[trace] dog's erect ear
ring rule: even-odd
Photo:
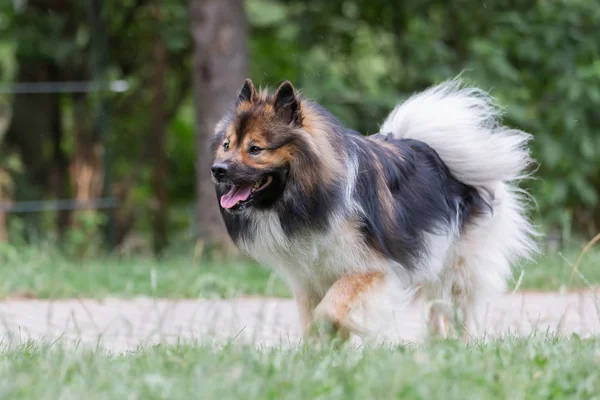
[[[251,79],[247,78],[245,81],[243,86],[240,92],[238,97],[237,104],[239,104],[243,102],[251,102],[255,99],[256,93],[256,91],[253,83]]]
[[[274,107],[279,116],[287,123],[293,123],[299,125],[301,124],[300,117],[300,102],[293,85],[288,81],[284,81],[277,90],[274,96]]]

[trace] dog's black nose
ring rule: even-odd
[[[228,165],[224,163],[215,163],[211,168],[213,176],[218,179],[221,178],[225,177],[226,173],[227,173]]]

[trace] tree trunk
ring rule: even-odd
[[[74,198],[79,203],[88,203],[102,196],[104,191],[105,168],[104,159],[105,148],[103,143],[104,127],[104,121],[107,113],[105,99],[106,93],[93,94],[83,93],[73,93],[73,127],[75,147],[74,155],[70,167],[70,172]],[[87,12],[90,31],[90,59],[92,63],[91,71],[82,68],[74,73],[80,79],[93,79],[101,82],[106,80],[105,70],[107,61],[104,37],[105,27],[103,21],[102,0],[90,0],[86,2],[88,7]],[[91,209],[78,212],[77,217],[97,214],[98,210]],[[72,225],[76,227],[80,224],[80,218],[73,218]],[[94,105],[98,105],[98,109],[94,110]]]
[[[241,87],[247,71],[247,24],[243,0],[190,0],[190,18],[194,47],[193,71],[196,118],[196,152],[197,218],[199,239],[206,245],[219,247],[232,250],[231,242],[226,232],[218,207],[217,199],[210,175],[212,155],[210,151],[210,142],[216,124],[233,102],[237,93]]]
[[[6,214],[4,211],[0,210],[0,243],[6,242],[8,241]],[[8,202],[8,198],[4,195],[2,185],[0,181],[0,204],[2,203],[6,203]],[[0,171],[1,174],[3,172],[1,171]]]
[[[73,160],[70,169],[75,201],[85,203],[102,196],[104,175],[103,161],[102,159],[104,150],[99,137],[93,130],[91,123],[92,117],[91,117],[89,97],[85,94],[73,94],[73,125],[75,140],[75,150]]]
[[[155,207],[152,220],[152,227],[153,247],[155,254],[161,253],[167,245],[168,201],[166,184],[168,172],[165,144],[166,124],[166,93],[165,84],[166,62],[166,50],[165,45],[158,32],[153,45],[152,114],[152,136],[151,153],[154,164],[153,168],[152,187]],[[156,20],[160,21],[160,6],[157,2],[154,9]]]
[[[60,117],[55,114],[61,110],[57,106],[59,100],[57,92],[44,94],[16,94],[13,103],[13,116],[3,143],[10,151],[14,151],[19,155],[23,165],[24,175],[18,178],[13,197],[14,201],[41,200],[52,186],[51,175],[47,172],[52,171],[52,160],[45,155],[44,148],[53,137],[56,122]],[[42,82],[51,80],[51,70],[56,70],[56,65],[51,61],[17,55],[18,67],[17,82]],[[22,215],[22,220],[26,227],[25,232],[40,232],[41,220],[37,214],[30,213]]]
[[[58,94],[54,93],[43,94],[18,94],[14,96],[13,114],[11,122],[5,138],[5,142],[9,149],[13,149],[19,154],[24,165],[28,188],[17,187],[16,199],[35,200],[39,199],[49,183],[48,176],[48,167],[49,161],[44,155],[44,146],[53,136],[53,129],[58,118],[55,113],[60,111],[56,104],[58,104]],[[41,82],[51,80],[51,70],[58,69],[52,62],[45,60],[31,59],[27,57],[17,57],[18,65],[17,82]]]
[[[0,243],[7,242],[8,238],[6,226],[6,214],[2,211],[0,211]]]
[[[52,136],[53,158],[53,182],[55,198],[60,199],[66,199],[70,197],[68,172],[69,164],[69,159],[62,148],[63,133],[62,114],[60,107],[60,98],[57,94],[53,106]],[[59,235],[62,236],[71,223],[72,210],[59,210],[56,222]],[[56,80],[60,79],[57,74]]]

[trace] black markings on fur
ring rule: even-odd
[[[288,182],[288,191],[293,194],[286,200],[282,203],[278,209],[280,221],[282,228],[287,235],[292,236],[297,233],[307,232],[322,232],[327,230],[330,226],[330,222],[331,213],[344,205],[340,202],[343,194],[343,187],[339,184],[334,183],[329,185],[324,185],[316,186],[311,194],[307,196],[296,182]]]
[[[255,93],[255,89],[253,84],[251,80],[250,79],[246,79],[238,97],[237,104],[239,104],[243,102],[251,102],[253,98]]]
[[[384,141],[390,141],[394,139],[394,137],[392,133],[383,133],[379,132],[368,137],[371,139],[374,139]]]
[[[237,119],[236,132],[237,141],[238,145],[242,145],[241,144],[245,135],[248,122],[251,117],[251,113],[246,111],[242,112],[241,112]]]
[[[300,142],[296,134],[287,132],[268,132],[264,134],[267,139],[269,149],[274,150],[289,144],[295,144],[295,147],[306,148],[305,144]]]
[[[357,181],[355,198],[361,205],[364,212],[362,216],[362,230],[366,240],[373,248],[409,269],[415,268],[419,258],[423,256],[427,250],[424,234],[446,234],[454,226],[462,230],[465,222],[470,220],[476,215],[488,211],[490,207],[473,187],[464,184],[455,179],[436,152],[424,142],[408,139],[397,140],[386,137],[385,141],[392,144],[400,150],[401,158],[393,152],[377,143],[377,138],[373,140],[355,139],[355,146],[367,147],[368,151],[358,152],[360,174]],[[392,213],[388,212],[384,203],[385,199],[380,192],[381,188],[374,183],[383,178],[385,185],[392,197]],[[381,169],[374,165],[377,161],[381,164]]]
[[[301,121],[299,111],[300,107],[299,100],[296,95],[294,88],[290,82],[286,81],[279,87],[274,96],[274,107],[276,111],[285,123],[293,123],[299,126]]]
[[[223,142],[225,137],[225,133],[222,131],[214,135],[211,142],[211,155],[214,157],[219,146],[221,146]]]
[[[247,216],[243,214],[233,214],[226,211],[222,208],[220,208],[221,214],[225,223],[226,228],[231,238],[235,242],[239,242],[240,239],[247,237],[254,237],[255,230],[251,220]],[[217,190],[217,195],[219,199],[226,192]]]

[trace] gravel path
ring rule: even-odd
[[[50,341],[77,342],[94,346],[99,345],[108,350],[120,352],[158,343],[171,343],[182,341],[225,343],[231,340],[265,346],[284,345],[297,345],[300,339],[300,328],[293,300],[265,298],[242,298],[230,300],[159,300],[148,298],[140,298],[129,300],[109,298],[102,300],[7,300],[0,303],[0,336],[5,344],[18,344],[28,339],[40,339]],[[589,292],[567,294],[530,292],[508,295],[488,310],[485,324],[489,337],[510,333],[527,336],[534,331],[564,335],[575,333],[585,336],[600,334],[600,299]],[[388,338],[395,341],[420,341],[424,330],[422,322],[423,305],[418,303],[407,309]]]

